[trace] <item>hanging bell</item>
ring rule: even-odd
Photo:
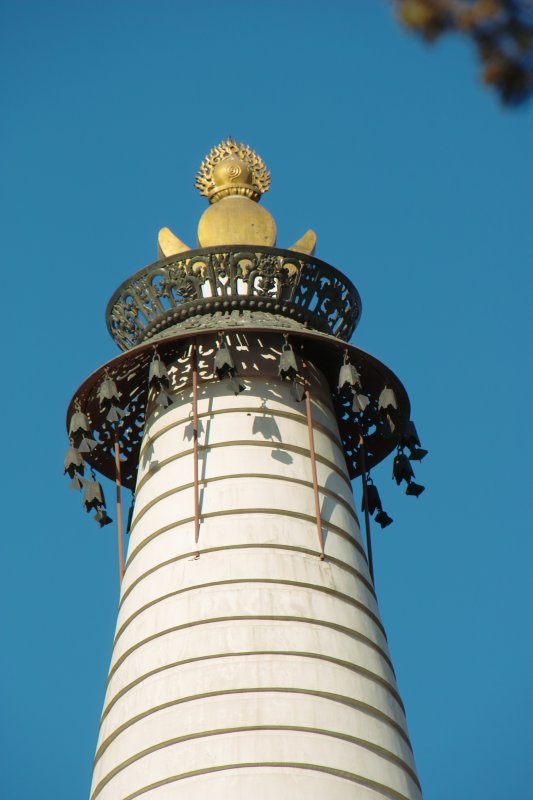
[[[71,417],[69,425],[69,436],[82,436],[86,433],[90,434],[91,430],[87,415],[80,411],[79,404],[77,404],[77,409]]]
[[[68,474],[70,478],[74,478],[75,474],[84,475],[84,463],[83,459],[76,448],[71,445],[67,450],[64,461],[64,474]]]
[[[157,393],[155,401],[158,406],[162,408],[166,408],[174,402],[174,398],[169,391],[170,383],[170,378],[166,366],[154,348],[154,355],[150,364],[148,380],[149,386],[155,389]]]
[[[417,448],[421,446],[420,440],[418,436],[416,428],[413,422],[410,419],[405,425],[402,435],[402,444],[410,448],[417,446]]]
[[[390,438],[394,435],[396,428],[395,413],[397,409],[397,403],[395,393],[389,387],[385,386],[380,393],[378,400],[378,409],[380,420],[379,430],[381,435],[386,438]]]
[[[89,437],[83,437],[80,442],[77,450],[81,453],[89,453],[97,446],[97,442],[93,438]]]
[[[75,404],[75,411],[70,420],[69,427],[69,437],[72,444],[77,447],[79,453],[88,453],[97,446],[97,442],[92,437],[92,433],[88,418],[86,414],[82,412],[79,400],[76,397]]]
[[[402,437],[402,445],[407,446],[410,451],[409,459],[412,461],[421,461],[428,453],[428,451],[420,447],[420,441],[414,423],[410,421],[406,423],[406,425]]]
[[[102,487],[94,478],[85,482],[85,490],[82,502],[87,512],[88,512],[92,509],[97,510],[105,504]]]
[[[285,342],[281,352],[278,373],[282,380],[286,380],[286,379],[294,381],[298,372],[298,367],[293,349],[291,345]]]
[[[416,483],[411,481],[408,485],[406,489],[406,495],[418,497],[425,491],[425,487]]]
[[[116,383],[112,377],[107,373],[106,373],[104,378],[98,389],[98,399],[101,406],[117,405],[120,404],[120,399],[121,395],[119,391]]]
[[[170,380],[167,368],[165,364],[161,359],[159,355],[156,351],[150,365],[149,370],[148,381],[149,385],[158,387],[162,385],[169,386],[170,384]]]
[[[399,486],[403,479],[409,484],[414,475],[414,473],[409,460],[405,454],[399,451],[395,457],[393,463],[393,478]]]
[[[393,519],[384,511],[380,510],[378,514],[375,515],[375,520],[381,527],[383,529],[392,523]]]
[[[96,513],[93,518],[96,522],[97,521],[100,527],[101,528],[111,523],[112,519],[108,515],[106,509],[102,506],[97,509]]]
[[[409,459],[412,461],[422,461],[424,457],[428,454],[428,450],[421,448],[414,447],[410,449]]]
[[[358,394],[354,392],[353,395],[352,411],[355,413],[364,413],[369,405],[370,401],[368,396],[362,394]]]
[[[100,407],[107,411],[106,420],[110,423],[118,423],[124,417],[126,412],[121,408],[120,401],[121,394],[114,379],[106,372],[105,376],[98,390],[98,396]]]
[[[226,344],[222,342],[219,342],[218,348],[215,354],[214,365],[214,369],[216,374],[219,379],[222,379],[229,375],[233,376],[235,372],[235,367],[229,350]]]
[[[380,498],[379,493],[376,486],[371,482],[367,482],[367,489],[368,512],[372,517],[377,510],[382,511],[382,506]],[[363,495],[361,507],[361,511],[365,511],[364,495]]]
[[[81,490],[85,486],[86,480],[82,478],[78,475],[74,475],[72,479],[69,484],[69,489],[74,490]]]
[[[395,394],[389,387],[385,386],[382,390],[379,396],[378,403],[378,410],[383,411],[390,409],[398,410],[397,402]]]
[[[237,382],[234,378],[236,371],[231,355],[226,343],[220,339],[218,343],[218,348],[215,354],[214,365],[214,370],[220,381],[228,376],[232,389],[236,395],[244,391],[246,387]]]
[[[112,405],[108,412],[106,416],[106,420],[110,423],[116,423],[120,421],[124,417],[126,412],[118,406]]]
[[[355,388],[353,387],[361,388],[361,380],[360,375],[356,367],[349,362],[345,354],[345,359],[343,364],[340,369],[338,384],[338,391],[341,392],[347,387]]]

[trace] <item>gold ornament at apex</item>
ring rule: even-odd
[[[234,195],[242,195],[256,201],[267,191],[270,185],[270,174],[261,158],[247,145],[237,142],[229,136],[213,148],[205,157],[196,176],[195,184],[201,195],[206,196],[210,203],[215,203],[227,196]]]
[[[268,190],[270,183],[270,174],[262,160],[248,145],[238,143],[230,137],[213,148],[202,162],[196,178],[196,185],[202,194],[208,198],[210,205],[203,214],[198,225],[198,243],[200,247],[233,244],[242,244],[274,246],[276,241],[276,225],[270,213],[257,204],[262,193]]]
[[[203,213],[198,225],[198,246],[203,247],[223,245],[258,245],[272,247],[276,244],[276,225],[270,213],[258,204],[260,197],[270,187],[270,174],[261,158],[248,146],[229,137],[218,144],[205,157],[196,176],[195,184],[201,194],[209,200],[210,205]],[[167,228],[162,228],[158,237],[158,258],[171,257],[189,248]],[[289,249],[308,254],[313,254],[317,236],[310,229]]]

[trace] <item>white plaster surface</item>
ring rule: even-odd
[[[294,768],[257,766],[253,768],[242,767],[234,770],[203,775],[162,786],[151,791],[150,800],[175,800],[181,796],[190,800],[203,800],[214,797],[236,800],[272,800],[273,797],[288,800],[292,798],[303,798],[310,800],[377,800],[384,796],[360,784],[356,785],[334,775]]]
[[[188,798],[282,798],[343,800],[420,799],[402,710],[363,550],[338,430],[324,386],[315,377],[312,388],[314,432],[325,560],[319,558],[305,403],[295,403],[287,386],[259,376],[245,381],[247,390],[235,397],[226,383],[211,381],[200,386],[200,529],[198,546],[194,542],[194,514],[191,388],[180,392],[174,405],[148,419],[140,461],[136,505],[94,771],[92,797],[106,800]]]

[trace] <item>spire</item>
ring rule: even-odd
[[[261,158],[247,145],[237,142],[230,137],[216,145],[205,157],[196,176],[196,186],[202,195],[208,198],[210,204],[200,219],[198,226],[198,243],[200,247],[207,247],[230,244],[258,245],[270,247],[276,245],[276,226],[272,215],[258,203],[262,194],[267,191],[270,185],[270,174]]]
[[[361,316],[361,298],[348,277],[302,250],[314,242],[309,232],[296,243],[299,251],[275,248],[275,221],[258,202],[270,181],[265,165],[251,149],[230,139],[213,149],[201,166],[196,184],[209,203],[199,222],[200,249],[190,250],[167,229],[159,238],[178,252],[136,272],[117,289],[108,306],[108,328],[123,352],[91,375],[77,391],[68,411],[69,446],[63,467],[74,489],[83,490],[82,505],[102,528],[110,523],[96,471],[116,483],[117,548],[122,598],[93,773],[92,800],[164,796],[290,798],[365,796],[422,800],[406,727],[374,590],[370,517],[384,530],[391,523],[371,474],[372,467],[394,452],[393,478],[413,498],[422,494],[410,464],[426,456],[410,417],[410,402],[403,385],[387,366],[348,342]],[[365,551],[349,481],[361,476],[366,536]],[[122,499],[125,488],[136,494],[127,529],[130,542],[124,563]]]
[[[276,224],[271,214],[258,204],[261,197],[270,187],[271,180],[270,173],[260,156],[248,145],[229,137],[212,148],[204,158],[196,175],[195,184],[201,195],[206,197],[210,204],[200,218],[197,232],[198,246],[202,248],[224,245],[257,245],[271,247],[276,245]],[[166,258],[188,251],[188,247],[166,227],[160,230],[158,237],[158,258]],[[311,255],[314,251],[316,243],[316,234],[309,230],[288,249]]]

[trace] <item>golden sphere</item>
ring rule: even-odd
[[[198,227],[198,242],[200,247],[206,247],[222,245],[237,245],[242,244],[274,247],[276,239],[276,228],[274,220],[268,211],[246,196],[238,195],[229,195],[207,208],[200,219]]]

